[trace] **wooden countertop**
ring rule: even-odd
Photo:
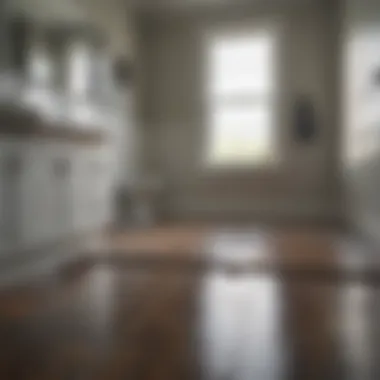
[[[63,126],[58,123],[53,124],[43,119],[37,114],[28,110],[18,107],[1,105],[0,108],[0,136],[16,136],[22,138],[36,138],[77,143],[82,144],[101,144],[107,141],[107,134],[99,128],[95,129],[92,127],[87,129],[81,125],[80,127],[73,123],[72,124],[66,123]]]

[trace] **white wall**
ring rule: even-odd
[[[380,190],[380,83],[374,84],[373,77],[375,70],[380,71],[380,2],[370,0],[345,0],[343,12],[343,40],[344,48],[343,63],[344,71],[342,91],[343,95],[344,147],[342,159],[346,190],[346,208],[347,214],[353,223],[363,232],[380,242],[380,202],[379,198]]]
[[[168,185],[167,210],[172,216],[183,217],[202,215],[271,216],[323,218],[339,214],[339,192],[337,166],[336,83],[336,50],[335,9],[330,6],[300,2],[291,6],[283,1],[282,5],[247,9],[241,14],[228,11],[207,13],[149,16],[142,27],[142,57],[144,78],[143,113],[145,132],[146,167],[159,171]],[[203,145],[204,121],[202,117],[203,76],[204,68],[202,31],[214,25],[228,25],[236,22],[254,25],[258,21],[278,22],[281,31],[279,68],[280,72],[280,103],[278,113],[278,129],[280,144],[281,161],[277,170],[264,173],[247,172],[243,174],[220,175],[203,170],[200,164]],[[319,129],[315,143],[310,147],[296,145],[292,138],[292,103],[298,94],[310,95],[318,111]]]

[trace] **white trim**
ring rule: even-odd
[[[279,100],[281,89],[280,67],[279,62],[281,50],[281,30],[280,22],[272,17],[264,18],[260,20],[230,21],[222,21],[212,27],[207,27],[202,29],[201,38],[202,42],[201,55],[203,59],[202,68],[202,84],[208,83],[208,75],[210,68],[208,49],[211,39],[224,34],[229,37],[234,34],[238,35],[247,34],[253,31],[256,32],[264,31],[273,35],[273,41],[274,47],[273,51],[274,67],[274,77],[275,89],[272,95],[273,111],[274,116],[272,121],[273,137],[273,149],[275,153],[274,160],[266,165],[255,164],[255,163],[244,165],[229,165],[225,166],[210,164],[208,150],[210,143],[209,108],[210,101],[208,92],[206,87],[203,88],[201,99],[202,99],[202,145],[199,165],[202,170],[221,172],[219,171],[239,171],[250,172],[263,171],[277,169],[282,156],[280,147],[281,133],[279,130],[280,124],[279,116],[280,104]]]

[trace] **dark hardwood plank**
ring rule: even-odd
[[[206,236],[212,247],[204,250],[210,265],[186,270],[186,265],[165,265],[171,258],[163,254],[159,256],[162,265],[149,265],[149,255],[141,266],[120,265],[121,261],[99,257],[75,263],[40,281],[0,291],[0,379],[73,379],[216,380],[286,380],[316,379],[375,380],[379,378],[380,331],[377,326],[380,315],[380,288],[376,282],[360,281],[344,275],[352,267],[346,263],[354,246],[331,246],[329,237],[281,234],[262,239],[255,234],[214,232]],[[245,270],[245,263],[251,256],[283,263],[263,270]],[[338,276],[333,282],[322,276],[311,276],[313,270],[322,264],[325,271],[333,269]],[[331,261],[331,251],[338,252]],[[236,270],[225,270],[230,264]]]

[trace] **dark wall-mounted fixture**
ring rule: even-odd
[[[134,75],[134,68],[132,62],[128,60],[125,58],[119,57],[114,60],[113,65],[113,77],[116,84],[120,87],[124,88],[129,86],[132,84]]]
[[[297,98],[295,103],[294,110],[294,133],[296,142],[301,143],[307,144],[311,144],[315,140],[317,133],[317,122],[316,111],[312,101],[309,96],[302,95]]]

